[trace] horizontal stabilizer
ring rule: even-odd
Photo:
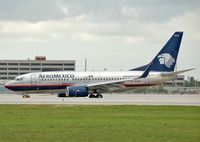
[[[172,76],[176,76],[176,75],[184,73],[195,69],[196,68],[190,68],[192,69],[188,69],[174,72],[166,73],[162,73],[161,76],[165,77]]]

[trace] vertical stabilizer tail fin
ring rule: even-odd
[[[166,72],[170,72],[174,71],[175,68],[178,55],[181,42],[183,34],[183,32],[175,32],[172,36],[164,46],[155,57],[152,61],[151,70],[149,71]],[[133,69],[130,71],[139,70],[146,70],[146,69],[149,65],[150,64]]]

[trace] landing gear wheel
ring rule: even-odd
[[[28,95],[24,95],[21,97],[26,98],[30,98],[30,96]]]
[[[103,98],[103,96],[102,95],[98,93],[96,96],[96,98]]]
[[[67,93],[59,93],[58,92],[57,97],[67,97],[66,94]]]
[[[90,98],[94,98],[97,97],[93,94],[90,94],[89,97]]]

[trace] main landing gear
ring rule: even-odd
[[[96,93],[96,95],[93,93],[92,92],[89,96],[89,98],[103,98],[103,97],[100,93]]]

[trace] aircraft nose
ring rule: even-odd
[[[10,82],[5,83],[4,87],[8,89],[9,89],[12,84],[12,81],[8,81]]]

